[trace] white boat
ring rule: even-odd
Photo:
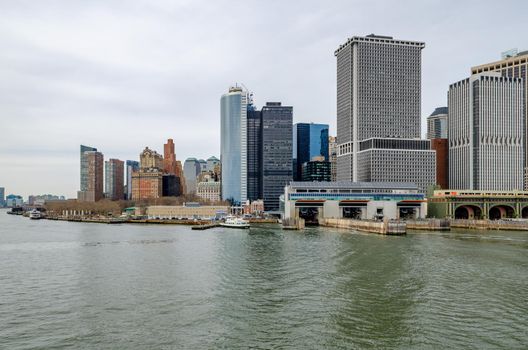
[[[29,218],[35,220],[43,218],[41,212],[35,209],[33,209],[29,214]]]
[[[250,228],[250,225],[248,221],[243,219],[232,216],[227,216],[225,222],[219,224],[224,227],[235,228],[239,228],[246,229]]]

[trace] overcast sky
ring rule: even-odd
[[[50,193],[74,197],[79,186],[79,144],[97,147],[107,158],[136,159],[145,145],[162,152],[165,139],[174,138],[178,158],[219,156],[219,98],[234,82],[243,83],[252,91],[259,107],[267,101],[279,101],[294,107],[294,121],[330,123],[331,134],[335,135],[336,79],[334,50],[350,36],[373,33],[427,42],[423,51],[422,100],[422,131],[425,118],[435,107],[446,105],[447,85],[468,76],[471,66],[498,60],[501,52],[511,48],[528,49],[527,1],[376,1],[260,1],[76,0],[0,1],[0,187],[6,187],[6,192],[24,195]]]

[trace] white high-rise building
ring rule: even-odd
[[[448,125],[449,151],[449,183],[451,188],[456,189],[507,191],[523,189],[524,145],[525,133],[523,82],[521,78],[504,77],[499,73],[487,72],[475,75],[450,85],[448,95],[449,121]]]
[[[228,93],[222,95],[221,100],[221,167],[222,175],[221,179],[222,195],[222,199],[229,200],[238,205],[247,201],[247,112],[248,104],[251,104],[251,97],[250,93],[240,87],[236,86],[230,88]]]

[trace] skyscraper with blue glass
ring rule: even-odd
[[[294,124],[293,133],[293,163],[294,181],[302,181],[302,165],[317,156],[324,156],[325,161],[329,161],[329,150],[328,146],[329,126],[328,124],[300,123]]]
[[[247,200],[247,117],[248,104],[251,104],[251,97],[249,93],[240,87],[236,86],[230,88],[228,93],[221,96],[221,156],[222,176],[221,180],[222,192],[222,199],[231,201],[234,204],[241,204]]]

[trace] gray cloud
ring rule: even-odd
[[[423,53],[423,117],[427,116],[436,106],[445,105],[448,85],[467,76],[471,66],[499,59],[501,51],[514,47],[528,48],[524,22],[527,5],[525,1],[506,1],[500,7],[510,9],[500,13],[494,1],[245,1],[79,1],[20,1],[0,1],[0,47],[0,186],[5,186],[7,191],[22,194],[50,192],[74,196],[78,186],[78,145],[82,143],[98,147],[108,158],[135,159],[145,145],[161,151],[165,138],[174,137],[178,158],[219,156],[219,98],[233,82],[242,82],[254,92],[257,106],[269,101],[280,101],[294,107],[294,121],[329,122],[335,135],[335,59],[332,52],[350,36],[374,33],[390,35],[399,38],[425,41],[427,46]]]

